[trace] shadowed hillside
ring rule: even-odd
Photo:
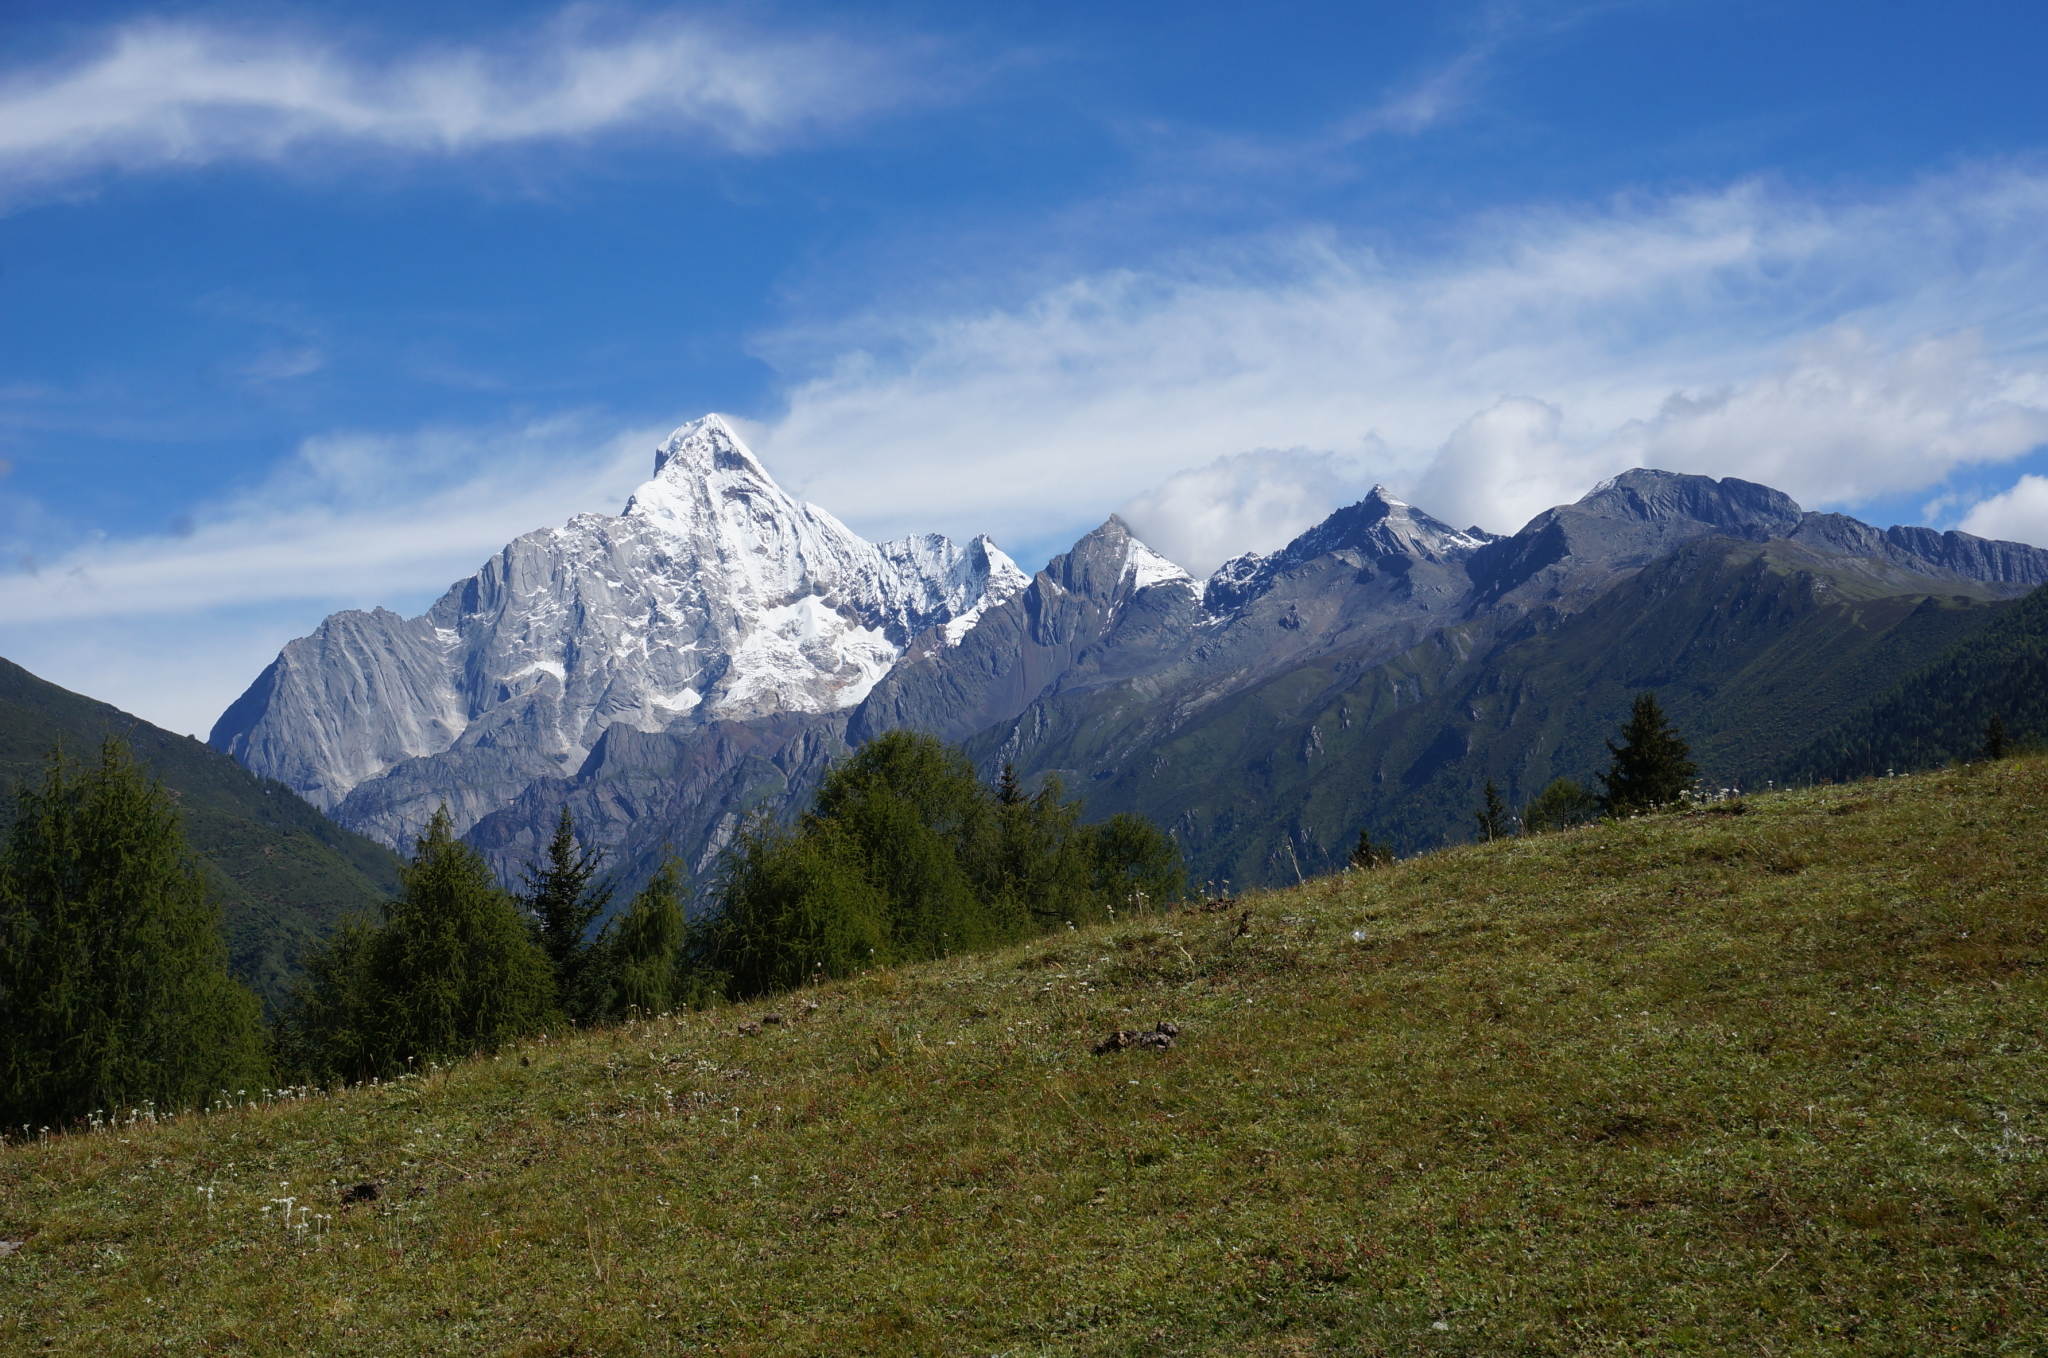
[[[1980,755],[1991,716],[1998,715],[2016,743],[2038,745],[2048,738],[2048,588],[2012,605],[1987,627],[1965,639],[1853,715],[1822,734],[1779,766],[1778,777],[1792,781],[1845,780],[1938,766],[1952,759],[1971,759]]]
[[[209,878],[222,897],[232,968],[271,1003],[283,996],[295,957],[349,910],[369,907],[396,887],[398,859],[390,851],[330,821],[279,782],[257,778],[233,760],[196,740],[170,733],[108,705],[53,685],[0,659],[0,828],[12,822],[16,785],[42,778],[47,754],[60,738],[73,760],[91,761],[108,733],[127,741],[135,756],[177,797],[189,842],[206,863]]]

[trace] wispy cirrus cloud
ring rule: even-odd
[[[370,55],[302,30],[250,31],[195,20],[136,22],[111,30],[90,50],[69,60],[0,72],[0,192],[13,196],[106,171],[198,165],[226,159],[278,160],[325,144],[367,146],[408,153],[451,154],[521,142],[586,137],[625,127],[670,132],[728,152],[755,154],[936,92],[925,43],[897,40],[885,47],[834,33],[767,32],[677,14],[610,26],[574,8],[537,29],[489,44]]]
[[[661,430],[604,431],[580,419],[560,418],[498,429],[428,430],[405,436],[339,434],[310,439],[258,486],[184,517],[163,535],[115,539],[98,537],[13,571],[0,591],[0,628],[107,617],[162,615],[289,601],[345,606],[416,600],[471,572],[513,537],[558,523],[577,510],[617,509],[630,488],[648,475]]]

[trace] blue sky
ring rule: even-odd
[[[513,535],[624,502],[668,428],[712,409],[737,417],[776,476],[868,536],[989,531],[1029,569],[1116,510],[1190,568],[1270,546],[1380,481],[1442,517],[1503,532],[1630,464],[1765,480],[1812,506],[2048,543],[2048,10],[2020,3],[1121,4],[121,6],[13,0],[0,25],[0,655],[177,729],[201,733],[282,644],[340,606],[417,610]]]

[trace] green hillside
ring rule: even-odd
[[[1999,713],[2015,743],[2039,744],[2048,739],[2048,587],[2035,592],[1849,718],[1830,728],[1778,766],[1777,776],[1794,781],[1845,780],[1934,767],[1953,759],[1974,759],[1981,751],[1989,718]]]
[[[14,814],[13,790],[21,780],[41,778],[49,750],[61,738],[74,760],[94,759],[106,733],[118,735],[179,800],[189,842],[204,860],[223,901],[232,968],[270,1002],[282,997],[294,958],[349,910],[368,907],[395,889],[398,858],[382,846],[338,826],[282,784],[257,778],[231,759],[196,740],[170,733],[108,705],[55,686],[0,659],[0,829]]]
[[[1361,826],[1404,852],[1469,840],[1482,784],[1490,776],[1517,809],[1556,776],[1593,783],[1635,691],[1654,688],[1714,785],[1761,786],[1774,764],[1857,703],[1883,691],[2012,605],[1996,588],[1937,582],[1872,562],[1824,556],[1789,542],[1751,543],[1718,538],[1692,543],[1627,580],[1585,610],[1561,619],[1539,612],[1500,636],[1475,623],[1449,629],[1383,664],[1342,652],[1220,701],[1150,747],[1112,762],[1105,754],[1129,738],[1112,704],[1131,701],[1123,692],[1072,700],[1101,705],[1062,724],[1074,733],[1048,760],[1069,768],[1116,762],[1116,777],[1086,786],[1090,815],[1134,811],[1173,828],[1200,879],[1272,884],[1341,867]]]
[[[561,1038],[380,1086],[0,1149],[0,1239],[26,1242],[0,1264],[0,1329],[13,1351],[105,1356],[157,1351],[353,1354],[1142,1354],[2037,1353],[2048,1347],[2048,1060],[2048,759],[2023,759],[1912,778],[1753,797],[1745,805],[1461,849],[1190,913],[1140,917],[1007,951],[875,974],[772,1000]],[[1090,1052],[1108,1032],[1179,1024],[1171,1049]]]

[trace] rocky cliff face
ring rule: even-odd
[[[786,713],[825,716],[857,706],[909,645],[953,645],[983,611],[1024,587],[1025,576],[984,537],[962,547],[935,535],[876,545],[860,539],[824,511],[786,496],[724,421],[713,415],[679,429],[658,452],[654,474],[618,516],[588,515],[518,538],[416,619],[381,611],[335,614],[314,635],[292,642],[215,727],[210,740],[256,772],[281,779],[350,826],[398,845],[445,799],[462,829],[515,799],[535,780],[577,773],[610,726],[662,733]]]

